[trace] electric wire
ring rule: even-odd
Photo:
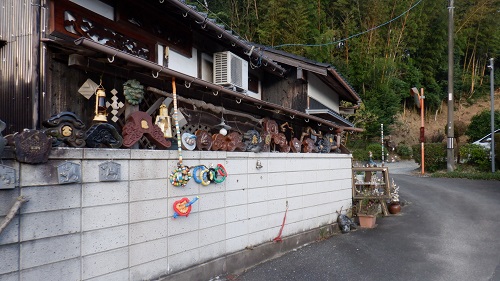
[[[315,47],[320,47],[337,44],[359,36],[382,27],[400,18],[406,14],[420,4],[424,0],[420,0],[408,9],[399,15],[392,19],[386,22],[374,27],[358,33],[342,39],[335,41],[328,42],[319,44],[306,44],[290,43],[273,46],[271,48],[279,48],[292,46]],[[198,0],[196,0],[199,4],[203,6],[206,10],[210,12],[214,15],[217,15],[212,11],[205,5]],[[229,25],[216,16],[217,20],[229,28]],[[241,38],[242,38],[237,32],[231,29],[231,33],[232,32]]]

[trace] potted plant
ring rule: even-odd
[[[376,220],[376,216],[379,210],[379,201],[378,203],[376,199],[372,199],[366,198],[361,200],[360,199],[357,210],[357,214],[359,221],[360,227],[363,228],[374,228],[375,226]]]
[[[391,197],[388,209],[390,214],[396,214],[400,213],[401,209],[401,207],[399,197],[399,186],[396,185],[394,181],[394,179],[392,179],[391,190]]]

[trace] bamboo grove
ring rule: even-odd
[[[205,12],[239,34],[243,39],[286,51],[318,61],[332,64],[344,75],[362,97],[364,105],[354,121],[367,129],[367,137],[377,134],[379,123],[391,124],[394,115],[405,106],[412,106],[413,101],[409,94],[410,87],[425,87],[426,107],[430,110],[438,109],[447,96],[448,0],[257,0],[191,0],[190,4],[197,5],[198,9]],[[489,93],[489,72],[487,67],[489,58],[496,58],[496,70],[500,65],[500,25],[497,20],[500,15],[500,0],[454,0],[455,31],[454,62],[454,95],[457,103],[473,102]],[[361,123],[368,118],[371,122]]]

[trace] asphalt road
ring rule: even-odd
[[[339,234],[320,242],[313,243],[250,269],[238,276],[232,275],[225,280],[255,281],[272,280],[399,280],[500,280],[500,181],[479,181],[422,177],[410,174],[408,169],[398,171],[394,170],[390,175],[400,187],[400,199],[406,203],[400,216],[378,218],[376,229],[359,230],[346,234]]]

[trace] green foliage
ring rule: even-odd
[[[390,21],[416,4],[416,0],[402,0],[354,1],[346,0],[324,1],[280,0],[210,0],[204,1],[190,0],[189,3],[197,5],[200,11],[208,11],[210,17],[218,17],[226,27],[235,30],[243,39],[270,46],[285,44],[304,44],[317,46],[287,46],[280,49],[318,61],[331,64],[339,70],[360,95],[366,106],[362,113],[353,117],[357,126],[367,130],[360,136],[366,141],[378,136],[380,123],[388,126],[393,123],[393,117],[400,109],[402,100],[406,100],[411,106],[412,102],[408,92],[411,87],[424,87],[426,110],[435,111],[447,97],[448,59],[446,55],[448,47],[448,8],[442,1],[424,1],[398,19]],[[489,75],[486,66],[490,57],[500,57],[500,26],[497,19],[500,8],[500,1],[487,0],[475,1],[456,0],[455,7],[454,92],[456,100],[462,101],[487,95],[489,91]],[[495,84],[500,84],[500,68],[496,67]],[[478,132],[478,137],[483,136],[485,132]],[[462,131],[455,128],[456,135]],[[203,6],[202,2],[208,4],[208,8]]]
[[[399,144],[396,149],[396,153],[403,159],[411,159],[411,158],[413,155],[413,151],[411,147],[405,144]]]
[[[447,157],[446,144],[438,143],[426,143],[424,149],[424,157],[425,165],[424,167],[426,172],[434,172],[438,170],[446,168],[447,161]],[[412,145],[412,149],[414,153],[413,156],[415,162],[421,165],[421,145],[420,144],[416,145]]]
[[[381,149],[381,144],[377,143],[372,143],[364,147],[359,147],[352,149],[352,151],[353,159],[357,161],[369,161],[370,159],[370,150],[372,153],[372,160],[381,160],[381,153],[382,153]]]
[[[472,117],[471,122],[468,127],[465,133],[469,138],[470,142],[475,141],[490,133],[491,133],[491,110],[485,110],[480,113]],[[496,110],[494,116],[494,123],[496,128],[500,127],[500,111]]]
[[[465,144],[460,146],[459,150],[461,162],[468,163],[466,164],[477,166],[479,170],[483,171],[487,171],[491,168],[491,163],[489,159],[489,152],[483,147],[478,145],[472,144]]]

